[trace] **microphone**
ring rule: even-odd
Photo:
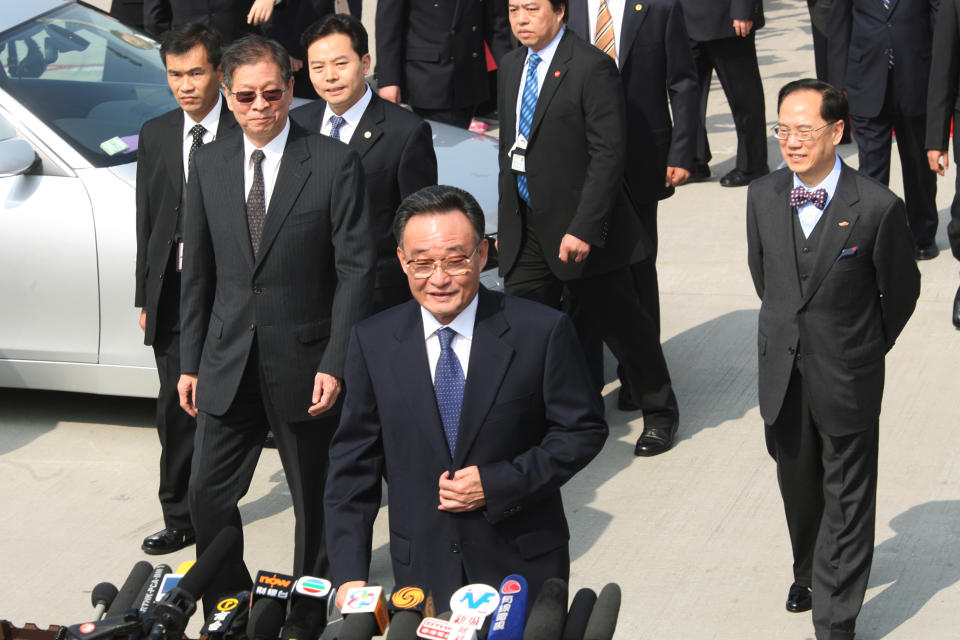
[[[221,638],[226,635],[234,635],[234,631],[246,629],[249,611],[250,591],[243,591],[234,595],[221,598],[217,603],[200,630],[200,636]]]
[[[621,588],[615,583],[608,583],[601,591],[591,613],[582,640],[612,640],[616,625],[621,602]]]
[[[561,640],[583,640],[587,624],[597,598],[596,594],[592,589],[586,588],[582,588],[575,595],[570,607],[566,620]]]
[[[487,636],[487,640],[522,640],[527,610],[527,602],[529,591],[527,581],[522,576],[514,574],[508,576],[503,580],[499,591],[500,603],[493,616],[489,632]]]
[[[471,626],[462,627],[444,619],[443,616],[450,612],[446,612],[439,617],[435,618],[431,617],[427,617],[422,620],[418,626],[416,632],[417,637],[421,638],[441,640],[477,640],[477,629]]]
[[[395,589],[388,602],[387,609],[390,616],[389,640],[415,640],[418,626],[424,617],[432,617],[434,613],[433,597],[417,586],[406,586]]]
[[[498,591],[489,585],[476,583],[461,587],[450,597],[450,608],[453,613],[449,621],[455,625],[463,627],[472,627],[477,630],[482,628],[485,618],[497,609],[500,597]]]
[[[158,564],[152,571],[148,579],[146,580],[134,602],[134,606],[142,613],[147,613],[151,609],[158,599],[160,595],[160,588],[164,577],[172,572],[171,567],[165,564]]]
[[[290,612],[283,626],[281,634],[282,640],[297,640],[311,638],[322,632],[326,625],[328,600],[332,590],[332,586],[330,582],[324,579],[310,576],[302,576],[293,584]]]
[[[94,587],[91,594],[91,602],[94,607],[94,611],[91,620],[98,621],[102,618],[106,609],[110,607],[112,603],[118,595],[118,588],[111,583],[107,582],[101,582]]]
[[[568,597],[568,587],[564,580],[557,578],[551,578],[545,581],[537,598],[531,609],[527,624],[523,634],[523,640],[555,640],[561,637],[566,616]]]
[[[251,608],[246,632],[248,640],[277,640],[285,617],[284,604],[279,600],[271,598],[263,598],[256,601]]]
[[[369,640],[375,635],[383,635],[389,624],[386,608],[384,604],[383,590],[380,586],[369,585],[353,588],[347,591],[341,612],[345,618],[340,631],[339,640]]]
[[[148,562],[144,561],[139,561],[134,565],[106,613],[107,618],[118,616],[122,614],[125,610],[134,606],[134,601],[141,588],[148,579],[154,567]]]
[[[285,605],[289,601],[295,581],[293,576],[260,570],[257,573],[252,590],[252,604],[262,598],[271,598],[280,601]]]
[[[180,640],[189,619],[196,609],[196,601],[203,596],[204,592],[216,574],[228,554],[241,540],[241,533],[237,527],[227,526],[217,535],[176,587],[166,594],[157,604],[146,628],[151,628],[147,640]]]

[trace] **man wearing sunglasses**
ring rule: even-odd
[[[330,472],[325,499],[330,557],[340,606],[349,587],[362,586],[369,576],[373,523],[380,506],[382,477],[389,477],[390,552],[396,584],[428,587],[437,603],[446,603],[457,588],[468,583],[499,585],[507,574],[518,573],[527,579],[532,599],[548,577],[569,578],[568,532],[559,487],[597,455],[607,434],[598,393],[594,390],[572,324],[564,314],[535,303],[485,290],[478,281],[488,255],[482,211],[473,196],[455,187],[433,186],[412,194],[400,205],[394,225],[398,259],[404,267],[414,300],[360,322],[352,333],[345,377],[347,391],[342,418],[330,449]]]
[[[920,288],[920,275],[913,258],[913,244],[903,202],[885,187],[847,167],[836,154],[848,109],[844,94],[830,85],[810,78],[787,83],[779,92],[777,125],[773,129],[787,167],[754,182],[748,190],[747,211],[748,263],[761,304],[759,316],[759,401],[768,451],[775,460],[793,554],[793,580],[785,606],[789,612],[812,611],[817,640],[852,640],[868,581],[873,553],[876,500],[879,420],[884,381],[884,359],[913,312]]]
[[[197,418],[197,437],[190,487],[190,502],[199,555],[225,525],[241,526],[237,502],[247,491],[268,428],[274,434],[291,494],[296,522],[293,573],[324,576],[328,571],[323,533],[322,497],[329,440],[336,425],[349,328],[369,313],[375,259],[368,216],[364,203],[364,182],[359,157],[348,147],[300,128],[288,119],[293,84],[288,55],[279,43],[251,34],[233,43],[223,54],[223,83],[229,107],[243,132],[203,147],[196,153],[188,187],[183,280],[180,405]],[[204,607],[207,614],[219,597],[250,588],[251,582],[240,548],[232,550],[205,593]],[[298,637],[316,637],[323,618],[298,619],[296,607],[287,619],[288,628],[299,627]]]

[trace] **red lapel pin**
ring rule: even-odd
[[[842,221],[838,223],[838,226],[843,227],[850,225],[848,221]]]
[[[554,74],[555,77],[560,77],[561,73],[559,70],[556,70]]]

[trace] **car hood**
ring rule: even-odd
[[[115,166],[109,168],[109,171],[131,186],[135,188],[136,184],[136,162]]]

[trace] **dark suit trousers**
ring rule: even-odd
[[[951,218],[947,228],[949,241],[952,252],[956,259],[960,261],[960,171],[956,171],[955,182],[955,191],[951,207]],[[956,168],[960,160],[960,132],[955,127],[954,134],[953,155]],[[954,112],[954,123],[960,123],[960,111]]]
[[[810,17],[814,50],[816,75],[817,79],[826,82],[828,78],[828,37],[830,16],[832,7],[832,0],[807,0]]]
[[[268,429],[274,434],[293,504],[295,523],[293,574],[321,576],[329,575],[323,520],[323,491],[327,473],[329,444],[339,416],[335,415],[312,421],[288,423],[279,416],[262,381],[262,373],[255,348],[251,354],[235,399],[227,412],[219,417],[201,411],[198,416],[197,436],[190,486],[190,507],[196,532],[197,557],[201,555],[221,529],[230,525],[242,527],[238,503],[248,490]],[[220,597],[251,587],[251,576],[243,560],[243,547],[241,543],[227,558],[203,598],[204,614],[208,615]],[[310,398],[304,398],[305,407]]]
[[[926,120],[924,115],[906,116],[900,110],[896,96],[893,72],[888,74],[886,93],[883,106],[877,117],[866,118],[851,114],[853,134],[859,149],[859,171],[885,184],[889,185],[892,128],[895,128],[904,184],[904,196],[909,224],[917,247],[926,247],[934,243],[938,222],[938,215],[935,201],[936,193],[936,174],[929,169],[925,147]]]
[[[839,437],[824,433],[811,415],[807,388],[799,371],[795,370],[788,386],[782,410],[776,422],[765,427],[767,450],[776,461],[778,480],[784,505],[794,558],[794,582],[812,587],[814,626],[818,640],[845,640],[854,638],[855,622],[863,602],[873,556],[876,502],[878,424],[861,433]]]
[[[553,275],[544,257],[544,250],[555,251],[555,248],[542,248],[536,235],[529,225],[525,225],[524,236],[516,264],[505,277],[506,292],[540,302],[554,308],[560,309],[565,286],[576,299],[584,318],[580,325],[592,327],[624,368],[631,390],[643,410],[645,426],[672,427],[678,417],[678,407],[667,366],[653,320],[641,305],[636,292],[630,268],[626,267],[599,275],[564,281]],[[591,349],[589,339],[584,348]]]
[[[691,41],[701,90],[700,112],[695,163],[699,165],[708,163],[712,157],[709,147],[706,128],[706,112],[712,74],[714,68],[731,108],[738,139],[736,167],[745,173],[754,173],[767,168],[767,156],[764,94],[755,47],[755,33],[750,33],[747,38],[734,37],[708,41]]]
[[[468,107],[462,108],[432,109],[413,107],[413,111],[425,119],[431,120],[451,125],[460,128],[467,129],[469,126],[475,111],[476,105]]]

